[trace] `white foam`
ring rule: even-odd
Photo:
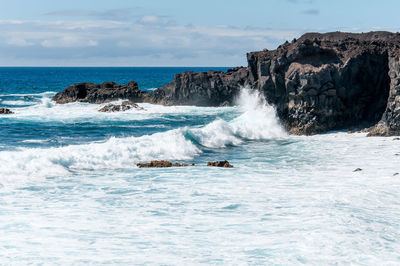
[[[219,119],[218,119],[202,128],[190,129],[188,131],[201,145],[212,148],[221,148],[230,145],[240,145],[245,140],[265,140],[273,138],[280,138],[287,137],[287,134],[280,125],[274,108],[266,103],[263,97],[256,91],[247,88],[242,89],[237,101],[239,109],[242,113],[240,116],[229,122]]]
[[[17,178],[31,178],[55,176],[68,174],[70,170],[90,170],[135,168],[137,163],[142,161],[159,160],[163,159],[168,160],[186,160],[190,159],[202,152],[195,145],[184,137],[181,130],[171,130],[171,131],[138,137],[116,138],[111,138],[107,141],[102,143],[93,143],[82,145],[73,145],[57,148],[37,149],[23,149],[16,151],[0,151],[0,158],[1,163],[0,170],[1,182],[13,181]]]

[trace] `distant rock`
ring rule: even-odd
[[[207,166],[220,167],[229,168],[233,168],[234,166],[229,163],[229,162],[225,160],[226,161],[223,161],[209,162],[208,161]]]
[[[15,113],[10,110],[6,108],[0,108],[0,114],[12,114]]]
[[[363,170],[361,168],[357,168],[352,172],[358,172]]]
[[[173,162],[167,161],[155,161],[157,160],[146,163],[139,163],[136,165],[140,168],[157,168],[174,167],[182,167],[189,166],[189,164],[171,163]],[[194,165],[193,163],[192,166]]]
[[[109,102],[114,101],[121,99],[126,99],[132,102],[142,102],[144,97],[149,93],[144,91],[139,90],[138,85],[135,81],[131,81],[126,85],[120,85],[113,82],[105,82],[101,84],[85,83],[79,83],[68,87],[61,92],[58,93],[52,98],[56,103],[63,104],[71,102],[78,102],[101,103]]]
[[[143,108],[139,107],[137,104],[130,101],[124,101],[120,104],[110,104],[105,106],[98,110],[100,112],[121,112],[133,109],[143,110]]]
[[[185,72],[174,76],[174,81],[154,91],[147,96],[146,102],[168,105],[185,105],[208,106],[230,106],[234,104],[235,97],[239,94],[240,88],[248,84],[248,69],[243,67],[237,67],[239,68],[230,69],[225,72],[221,71],[195,72]]]

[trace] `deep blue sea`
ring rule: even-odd
[[[364,133],[333,132],[315,136],[291,136],[282,128],[272,106],[267,105],[262,97],[250,88],[243,88],[234,107],[163,106],[139,103],[142,108],[116,113],[99,113],[102,104],[72,103],[60,105],[50,100],[53,95],[73,83],[113,81],[124,84],[134,79],[142,90],[152,90],[173,80],[174,74],[189,71],[227,70],[225,68],[0,68],[0,107],[10,108],[15,114],[0,116],[0,265],[79,265],[83,264],[140,265],[293,265],[301,264],[322,265],[331,264],[400,265],[400,142],[391,138],[367,138]],[[196,165],[188,167],[149,169],[138,168],[135,164],[152,160],[169,160]],[[229,169],[206,167],[207,161],[228,160],[235,168]]]

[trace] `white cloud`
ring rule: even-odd
[[[0,20],[0,56],[3,64],[56,65],[60,62],[71,65],[87,64],[94,65],[233,65],[244,65],[246,61],[246,52],[268,48],[274,48],[282,42],[299,36],[301,32],[293,30],[281,30],[242,28],[238,28],[226,26],[205,26],[177,25],[173,23],[165,23],[162,17],[148,15],[140,18],[137,22],[97,20],[73,21],[12,21]]]

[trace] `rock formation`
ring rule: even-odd
[[[135,108],[133,109],[143,110],[143,108],[139,107],[136,103],[129,101],[124,101],[120,104],[110,104],[105,106],[98,110],[100,112],[121,112],[129,110]]]
[[[190,166],[187,164],[173,163],[169,161],[155,161],[157,160],[146,163],[139,163],[136,165],[140,168],[157,168],[174,167],[181,167]],[[192,166],[194,165],[193,163]]]
[[[12,114],[14,113],[10,110],[6,108],[0,108],[0,114]]]
[[[400,135],[400,34],[387,32],[351,33],[334,32],[325,34],[308,33],[293,41],[282,44],[276,50],[247,53],[248,66],[232,69],[225,72],[218,71],[200,72],[187,72],[175,75],[174,81],[150,93],[139,90],[135,81],[125,85],[118,85],[114,83],[105,83],[98,85],[87,83],[76,84],[55,95],[53,99],[59,103],[82,101],[98,103],[120,99],[126,99],[136,102],[145,102],[169,105],[184,105],[215,106],[230,105],[242,86],[248,85],[252,88],[261,91],[268,102],[276,107],[278,116],[287,130],[294,134],[314,134],[338,129],[353,128],[369,128],[369,135]]]
[[[120,85],[113,82],[105,82],[101,84],[85,83],[79,83],[68,87],[61,92],[57,93],[52,99],[57,103],[62,104],[72,102],[78,102],[101,103],[108,102],[123,99],[129,100],[133,102],[140,102],[143,100],[144,96],[148,94],[147,92],[139,90],[138,85],[135,81],[131,81],[128,85]]]
[[[250,80],[254,87],[263,92],[268,102],[276,106],[278,115],[283,123],[290,132],[296,134],[311,134],[357,126],[364,127],[373,126],[378,123],[379,134],[395,134],[400,128],[400,120],[396,119],[399,114],[397,110],[398,101],[396,101],[400,82],[398,53],[400,49],[400,34],[384,32],[373,32],[361,34],[335,32],[326,34],[312,33],[305,34],[299,39],[279,46],[277,50],[254,52],[247,55],[249,64]]]
[[[241,87],[245,86],[248,81],[248,68],[240,67],[238,68],[230,69],[225,72],[219,71],[197,72],[183,72],[185,73],[175,75],[174,81],[154,91],[149,96],[145,101],[167,105],[185,105],[208,106],[219,106],[232,105],[235,97],[238,93]]]
[[[207,166],[220,167],[229,168],[233,168],[234,166],[229,163],[229,162],[225,160],[226,161],[223,161],[209,162],[208,161]]]

